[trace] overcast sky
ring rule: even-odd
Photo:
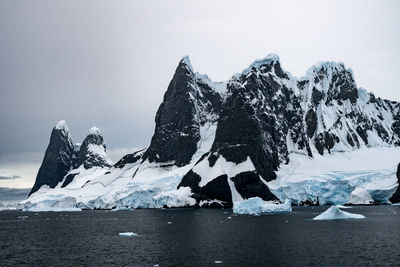
[[[67,121],[75,142],[81,142],[90,127],[95,125],[101,129],[114,160],[124,153],[134,148],[147,146],[154,131],[154,116],[181,56],[189,55],[195,70],[207,74],[215,81],[227,80],[235,73],[244,69],[254,60],[273,52],[279,54],[283,68],[298,77],[303,76],[311,65],[320,60],[342,61],[354,71],[357,84],[381,97],[399,101],[400,53],[400,1],[166,1],[0,1],[0,187],[31,187],[47,145],[52,127],[62,118]]]

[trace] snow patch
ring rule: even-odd
[[[95,127],[91,127],[89,130],[89,135],[99,135],[101,136],[102,134],[99,128]]]
[[[63,132],[69,133],[70,131],[67,125],[65,120],[61,120],[55,125],[55,129],[65,131]]]

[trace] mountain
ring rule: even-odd
[[[37,175],[35,183],[29,195],[32,194],[38,190],[44,185],[54,188],[61,181],[71,168],[72,162],[72,154],[74,149],[71,136],[68,127],[64,121],[59,121],[54,127],[52,131],[49,144],[46,150],[44,158],[41,166]]]
[[[43,186],[54,188],[62,182],[61,187],[67,186],[77,174],[76,170],[79,170],[80,168],[89,169],[96,167],[104,168],[104,167],[108,168],[112,166],[112,163],[106,153],[106,147],[103,141],[103,137],[99,129],[94,127],[89,130],[89,133],[84,140],[82,144],[77,144],[73,145],[72,138],[68,127],[65,121],[61,120],[54,127],[51,134],[50,141],[40,168],[30,195],[36,192]]]
[[[86,208],[140,207],[145,208],[193,205],[206,206],[231,206],[233,202],[256,197],[266,200],[281,201],[288,199],[295,204],[342,204],[351,200],[350,195],[367,191],[376,203],[387,203],[397,189],[398,184],[395,174],[397,162],[396,157],[400,151],[400,103],[379,98],[361,88],[357,88],[353,72],[342,63],[322,62],[311,67],[304,77],[296,78],[283,69],[277,55],[272,54],[258,60],[226,82],[213,82],[207,76],[194,72],[188,57],[184,57],[179,63],[155,117],[155,131],[148,148],[126,156],[113,166],[107,159],[101,137],[94,128],[80,147],[69,144],[68,154],[73,167],[57,194],[74,199],[75,206]],[[34,194],[24,204],[34,205],[41,202],[44,197],[54,193],[54,189],[46,189],[40,194]],[[58,181],[63,180],[58,176],[53,176]]]
[[[222,97],[218,91],[214,90],[213,85],[204,77],[195,74],[189,61],[188,57],[184,57],[179,64],[164,96],[164,98],[157,112],[155,120],[156,124],[155,132],[152,139],[149,147],[144,155],[144,159],[151,163],[166,163],[173,164],[177,166],[183,166],[189,163],[198,148],[198,143],[201,138],[201,127],[208,123],[216,122],[221,109],[222,101]]]

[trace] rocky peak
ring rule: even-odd
[[[252,74],[256,74],[257,76],[261,74],[270,74],[278,77],[281,78],[289,79],[289,77],[287,73],[281,68],[279,56],[275,54],[272,53],[263,58],[255,60],[250,66],[240,73],[233,76],[233,80],[235,80],[235,78],[240,78],[241,76],[245,76],[245,77]]]
[[[217,121],[222,103],[222,98],[220,93],[216,90],[208,79],[201,75],[194,72],[188,57],[184,57],[179,63],[172,79],[164,96],[163,102],[160,105],[155,118],[156,126],[154,134],[149,147],[145,153],[143,158],[150,162],[175,164],[179,167],[189,163],[197,149],[200,138],[200,128],[208,122]]]
[[[80,146],[76,161],[74,164],[75,169],[83,164],[84,168],[87,169],[94,167],[112,167],[112,162],[106,153],[106,146],[103,141],[103,137],[101,131],[97,127],[93,127],[89,129],[88,134]]]
[[[349,100],[352,104],[356,103],[358,96],[358,92],[353,73],[350,68],[347,69],[343,63],[331,62],[320,62],[311,67],[307,72],[306,76],[301,78],[299,82],[299,87],[307,97],[311,95],[313,104],[317,106],[322,99],[327,105],[334,105],[333,100],[339,105],[342,105],[344,101]]]
[[[71,160],[74,148],[69,130],[65,121],[59,121],[55,126],[52,131],[49,144],[46,150],[44,158],[41,166],[37,175],[35,183],[30,193],[30,195],[40,189],[43,185],[47,185],[51,188],[53,188],[61,181],[71,168],[72,163]]]

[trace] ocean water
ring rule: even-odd
[[[36,213],[32,212],[6,211],[0,212],[0,266],[16,266],[20,265],[41,266],[155,266],[238,266],[339,266],[400,265],[400,206],[359,206],[345,211],[366,215],[367,219],[359,220],[325,221],[316,221],[310,220],[328,208],[326,207],[295,207],[292,214],[278,214],[255,217],[251,216],[234,216],[231,209],[220,210],[206,209],[180,209],[117,211],[47,212]],[[138,236],[119,236],[124,232],[134,232]]]

